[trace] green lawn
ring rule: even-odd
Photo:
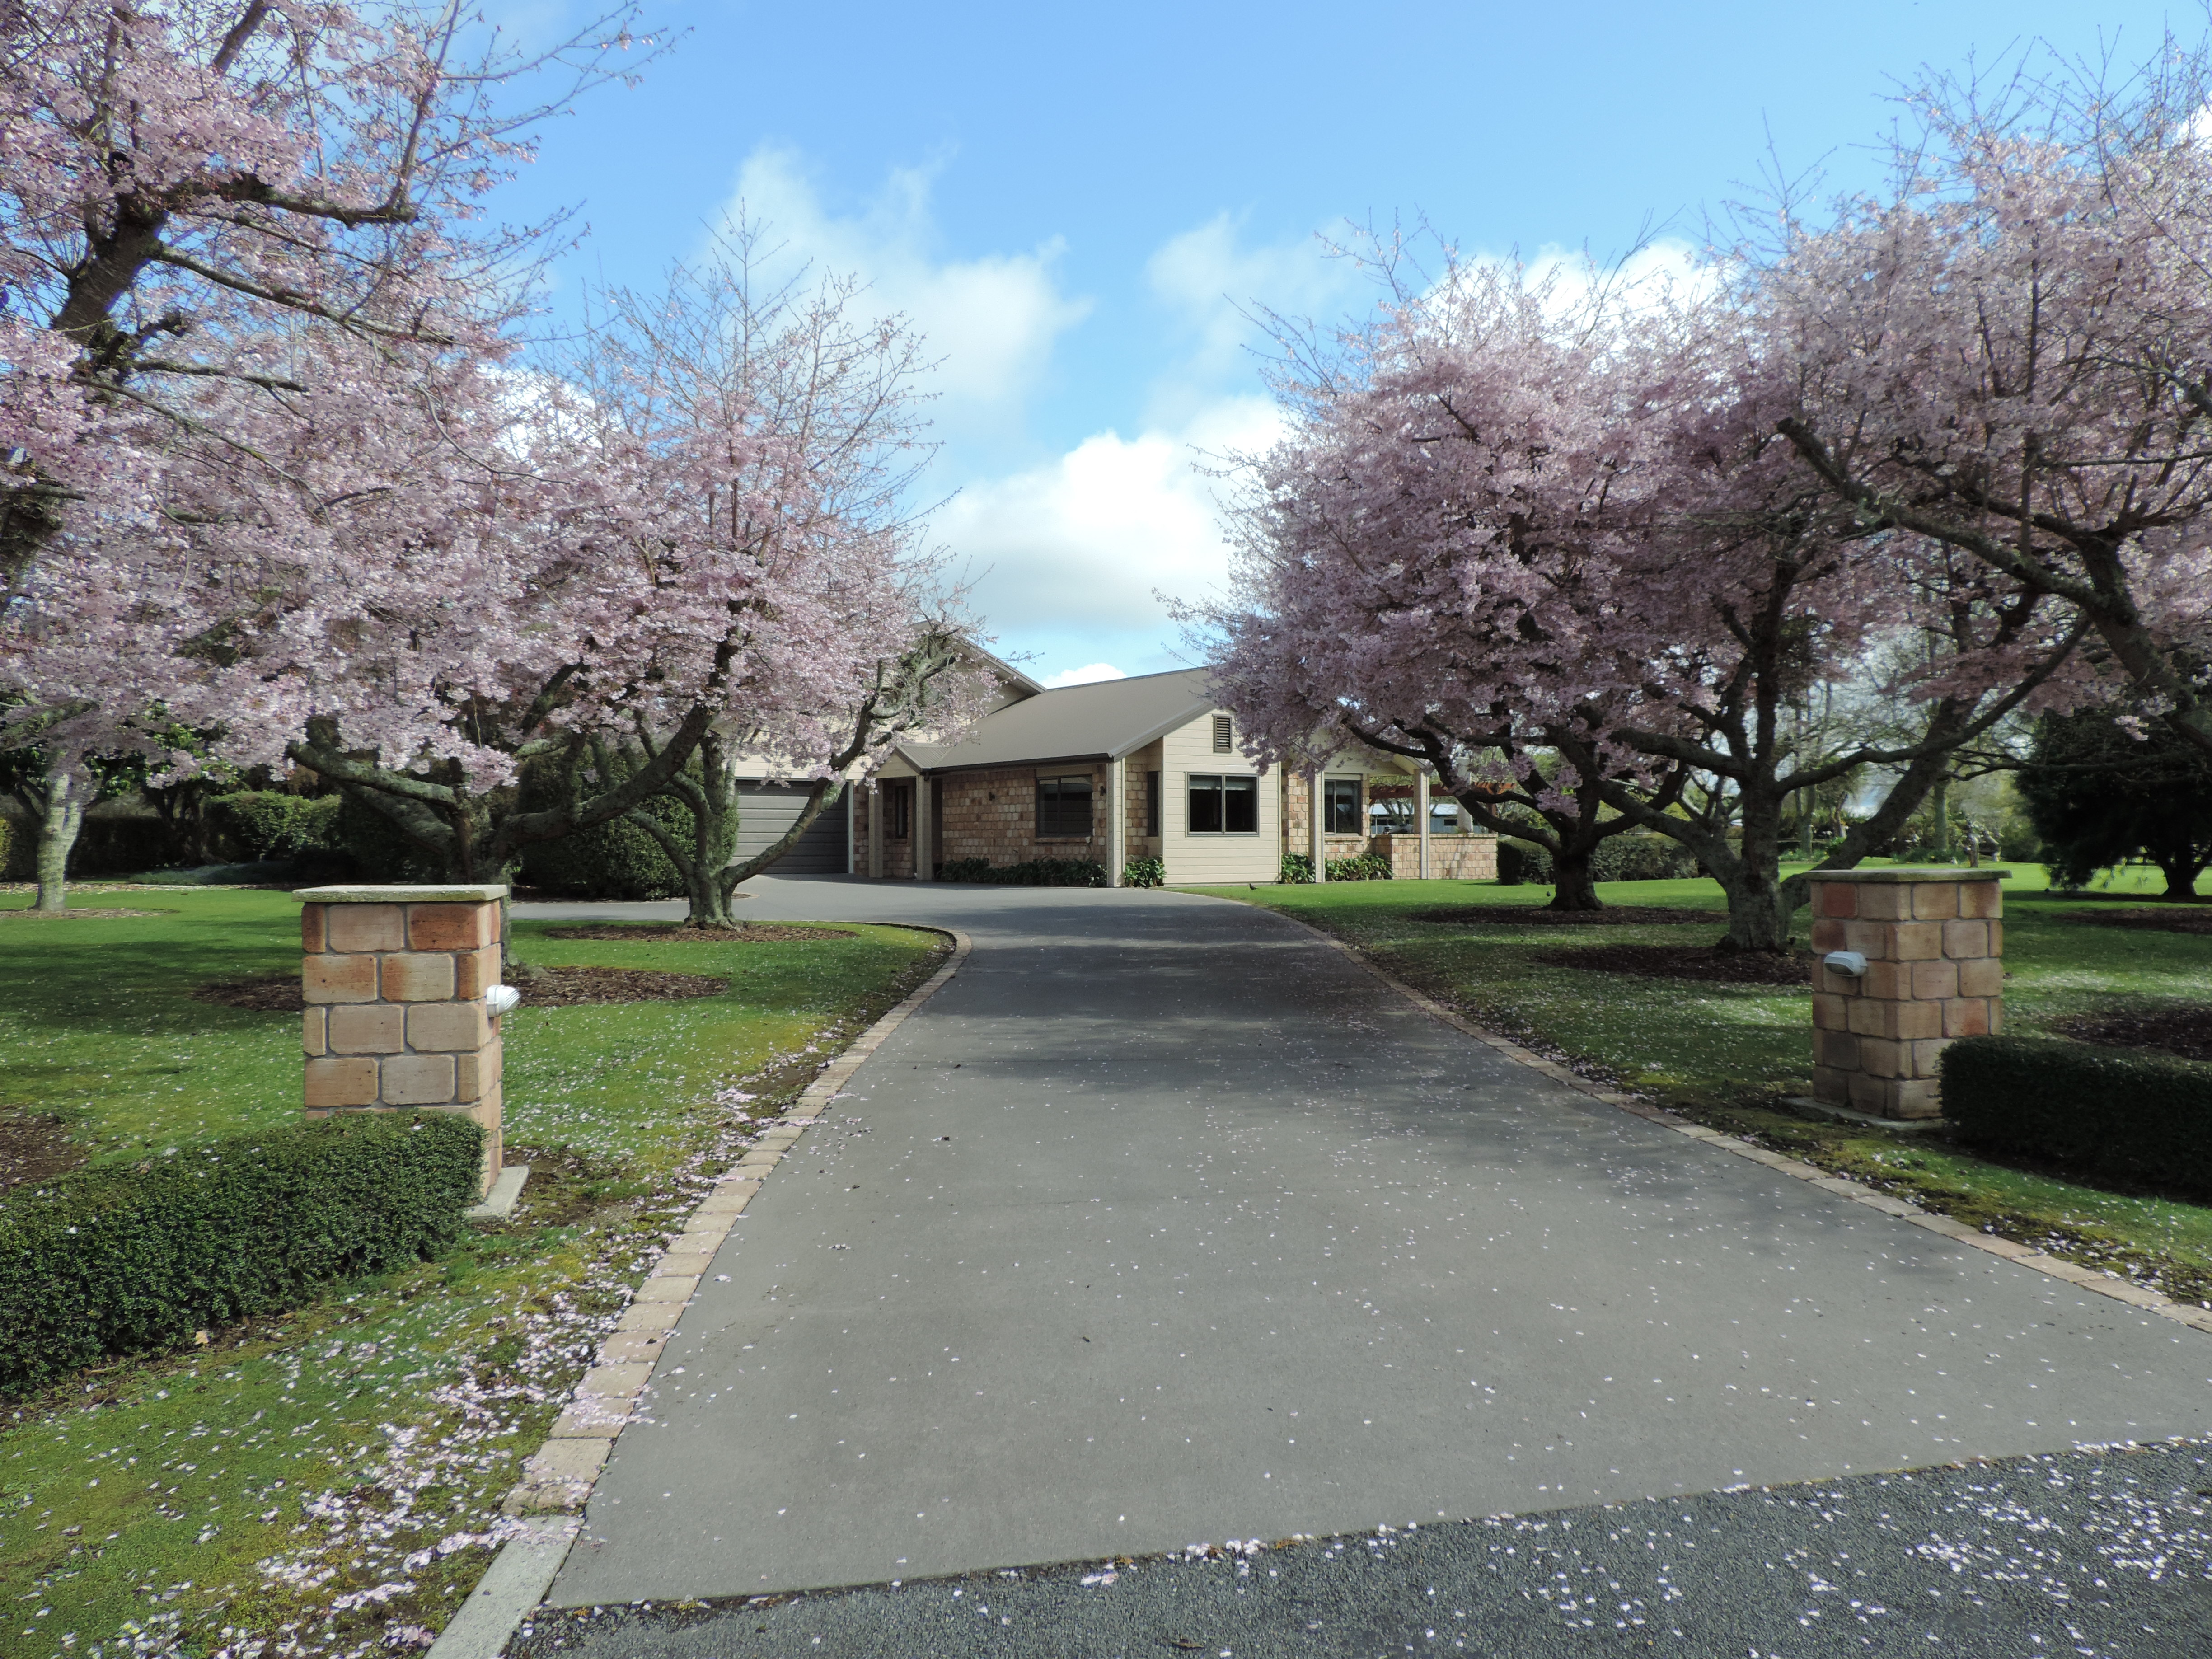
[[[157,1637],[189,1656],[215,1656],[254,1638],[319,1654],[366,1654],[438,1628],[488,1562],[495,1510],[654,1249],[713,1171],[737,1154],[744,1125],[713,1097],[741,1084],[758,1116],[776,1113],[817,1066],[938,963],[941,939],[910,930],[860,927],[840,941],[728,944],[551,940],[527,921],[514,927],[514,955],[545,966],[590,963],[728,975],[725,994],[682,1002],[519,1010],[506,1021],[506,1125],[510,1157],[536,1168],[514,1222],[477,1231],[452,1255],[283,1316],[218,1333],[198,1354],[112,1366],[9,1412],[0,1444],[0,1652],[26,1659],[131,1653]],[[0,1113],[55,1116],[94,1160],[291,1119],[300,1103],[298,1015],[240,1012],[192,1000],[192,985],[297,969],[297,902],[282,893],[77,891],[78,905],[162,910],[146,918],[41,920],[0,915]]]
[[[1419,911],[1542,904],[1549,890],[1475,883],[1391,882],[1206,890],[1293,915],[1356,944],[1390,971],[1493,1029],[1698,1119],[1868,1181],[1987,1229],[2113,1270],[2191,1299],[2212,1301],[2212,1208],[2160,1194],[2114,1191],[1978,1158],[1946,1142],[1806,1121],[1778,1109],[1779,1097],[1810,1092],[1810,988],[1711,984],[1594,972],[1537,960],[1543,952],[1601,943],[1705,944],[1718,937],[1724,904],[1715,883],[1698,881],[1601,884],[1606,902],[1711,910],[1715,922],[1622,927],[1423,921]],[[2037,866],[2006,884],[2007,1030],[2033,1033],[2074,1013],[2204,1003],[2212,939],[2094,927],[2073,919],[2111,906],[2048,894]],[[2130,872],[2138,890],[2157,890],[2156,872]]]

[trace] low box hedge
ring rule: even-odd
[[[201,1328],[295,1305],[325,1286],[431,1256],[455,1240],[477,1196],[483,1137],[475,1121],[454,1113],[356,1115],[193,1146],[138,1164],[92,1169],[12,1192],[0,1206],[0,1395],[18,1395],[106,1357],[151,1352],[189,1343]]]
[[[1977,1036],[1953,1042],[1941,1055],[1943,1113],[1963,1139],[1981,1146],[2046,1158],[2080,1171],[2154,1182],[2163,1187],[2212,1194],[2212,1066],[2143,1051],[2040,1037]]]

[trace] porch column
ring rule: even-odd
[[[919,881],[933,881],[936,851],[933,842],[932,813],[933,781],[926,775],[918,775],[915,782],[915,820],[912,829],[912,842],[915,856],[915,878]]]
[[[1106,858],[1108,887],[1122,887],[1127,856],[1127,757],[1115,757],[1108,763]]]
[[[1431,878],[1431,799],[1429,778],[1425,771],[1417,771],[1415,785],[1415,807],[1418,826],[1419,878],[1425,880]]]
[[[1326,848],[1324,822],[1325,790],[1324,775],[1317,769],[1310,779],[1309,811],[1310,853],[1313,880],[1317,883],[1326,881]]]
[[[872,780],[869,782],[870,810],[868,816],[868,877],[880,881],[884,875],[884,796],[879,785]]]

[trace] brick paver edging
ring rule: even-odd
[[[574,1534],[573,1516],[586,1503],[618,1433],[629,1421],[667,1340],[720,1245],[768,1175],[890,1035],[953,977],[972,951],[972,939],[963,930],[902,921],[890,925],[941,934],[952,941],[951,955],[938,971],[867,1029],[829,1064],[694,1209],[682,1231],[636,1291],[542,1447],[524,1464],[524,1476],[501,1505],[510,1517],[543,1516],[508,1545],[433,1648],[428,1659],[467,1659],[499,1654],[523,1616],[543,1598]],[[527,1553],[532,1566],[523,1577],[501,1571],[507,1554]]]
[[[2212,1333],[2212,1310],[2172,1299],[2110,1274],[1972,1228],[1949,1217],[1935,1214],[1805,1162],[1702,1126],[1627,1094],[1597,1085],[1498,1034],[1485,1030],[1384,970],[1353,945],[1297,918],[1284,918],[1334,948],[1429,1016],[1507,1057],[1589,1097],[1693,1139],[1947,1237],[2203,1332]]]

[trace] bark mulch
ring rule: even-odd
[[[559,939],[575,939],[729,943],[776,942],[849,939],[854,936],[847,930],[764,924],[696,927],[678,923],[664,924],[597,924],[547,928],[545,937]]]
[[[2212,908],[2196,908],[2178,902],[2172,908],[2160,909],[2141,908],[2101,913],[2078,913],[2067,919],[2081,924],[2135,930],[2169,932],[2201,936],[2212,935]]]
[[[2094,1044],[2154,1050],[2191,1060],[2212,1062],[2212,1005],[2195,1007],[2078,1016],[2054,1023],[2052,1029],[2062,1035]]]
[[[1681,946],[1651,945],[1619,945],[1569,948],[1535,953],[1534,960],[1581,970],[1708,982],[1787,986],[1811,984],[1813,959],[1808,954],[1723,951],[1712,946]]]
[[[59,1118],[49,1115],[9,1111],[0,1112],[0,1191],[21,1182],[41,1180],[64,1173],[85,1163],[85,1152],[70,1139]]]
[[[526,1006],[547,1007],[691,999],[720,994],[729,985],[726,977],[599,966],[538,968],[511,964],[511,982],[521,992]],[[296,974],[204,984],[189,994],[202,1002],[254,1012],[298,1012],[304,1006]]]
[[[1656,907],[1612,906],[1595,911],[1559,910],[1542,906],[1462,906],[1411,913],[1414,920],[1451,925],[1481,925],[1486,923],[1544,926],[1635,926],[1692,923],[1724,924],[1725,915],[1715,911]]]

